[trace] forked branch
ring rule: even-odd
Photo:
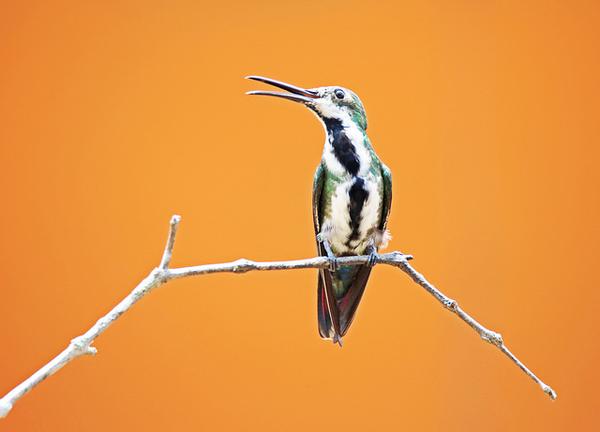
[[[176,215],[171,218],[169,234],[160,264],[129,293],[126,297],[104,316],[97,321],[87,332],[71,340],[70,344],[59,354],[36,372],[0,399],[0,418],[5,417],[11,410],[15,402],[44,380],[55,373],[68,363],[81,356],[98,352],[92,345],[96,338],[126,312],[139,300],[157,287],[172,280],[181,278],[213,273],[244,273],[250,271],[266,271],[304,269],[310,268],[325,269],[330,266],[327,257],[318,257],[300,260],[259,262],[242,259],[231,262],[169,269],[170,263],[180,216]],[[415,282],[431,294],[446,308],[455,314],[477,332],[482,339],[494,345],[512,361],[553,399],[557,397],[556,392],[542,381],[510,352],[504,343],[501,335],[484,327],[459,307],[457,302],[445,295],[429,282],[408,263],[412,256],[397,252],[381,254],[377,263],[390,265],[401,269]],[[369,256],[350,256],[338,258],[338,265],[357,265],[364,264],[369,260]]]

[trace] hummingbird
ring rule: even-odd
[[[372,268],[379,258],[378,250],[386,246],[391,237],[387,228],[392,196],[392,173],[376,154],[367,135],[367,118],[362,102],[356,94],[347,88],[336,86],[304,88],[261,76],[249,76],[245,78],[268,84],[286,91],[251,91],[246,94],[277,97],[301,103],[315,114],[325,128],[326,136],[322,157],[314,175],[312,193],[313,219],[318,255],[328,257],[329,269],[319,269],[317,297],[318,328],[320,337],[342,346],[342,338],[349,329],[367,284]],[[337,256],[370,255],[367,263],[360,265],[338,265]]]

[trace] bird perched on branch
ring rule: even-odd
[[[306,89],[268,78],[248,75],[248,79],[259,81],[279,88],[286,91],[251,91],[246,94],[278,97],[301,103],[315,113],[324,126],[327,135],[321,161],[315,173],[313,187],[313,220],[319,255],[328,257],[330,265],[328,270],[319,270],[318,285],[318,322],[320,336],[342,346],[342,339],[350,326],[366,286],[372,267],[377,261],[379,247],[385,247],[391,237],[386,229],[392,199],[392,179],[390,170],[383,164],[375,152],[366,133],[367,125],[366,114],[361,101],[355,93],[343,87],[331,86]],[[337,265],[336,257],[369,254],[369,263],[359,266]]]

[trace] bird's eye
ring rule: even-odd
[[[340,89],[336,89],[334,93],[337,98],[340,99],[344,99],[345,95],[345,93],[344,91]]]

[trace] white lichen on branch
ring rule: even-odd
[[[11,410],[15,402],[44,380],[55,373],[72,360],[84,355],[94,355],[97,351],[92,345],[96,338],[126,312],[139,300],[155,288],[174,279],[214,273],[245,273],[251,271],[272,271],[302,269],[328,269],[330,264],[327,257],[318,257],[299,260],[260,262],[245,259],[241,259],[231,262],[169,269],[176,235],[181,216],[176,215],[171,218],[169,234],[160,264],[129,293],[126,297],[104,316],[97,321],[87,332],[71,340],[70,344],[58,355],[32,375],[0,399],[0,418],[5,417]],[[505,346],[501,335],[484,327],[460,308],[456,301],[446,296],[427,280],[408,263],[413,257],[397,251],[385,254],[380,254],[377,263],[390,265],[401,269],[415,282],[436,298],[445,308],[455,314],[477,332],[482,339],[497,347],[554,400],[557,396],[555,391],[543,382],[532,372]],[[348,256],[336,258],[339,265],[358,265],[367,263],[369,256]]]

